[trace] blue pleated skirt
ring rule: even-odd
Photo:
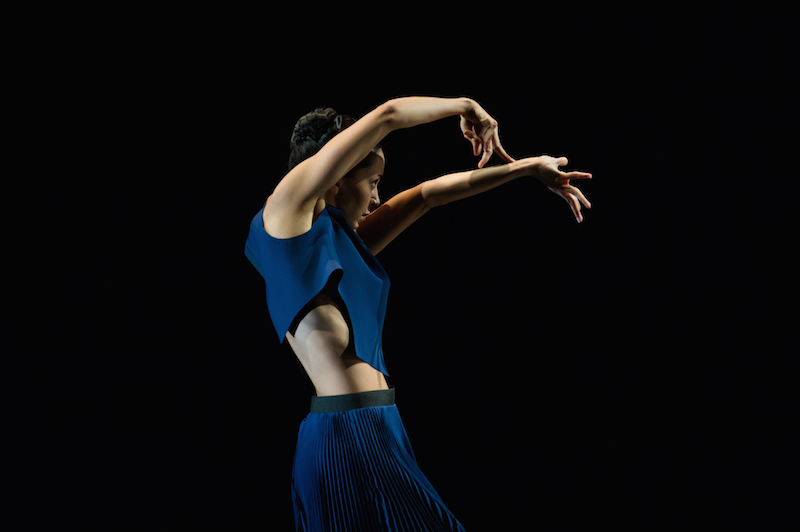
[[[463,531],[463,527],[445,506],[437,492],[419,468],[394,400],[394,389],[341,396],[315,397],[312,402],[312,411],[301,424],[294,461],[292,485],[296,530],[309,532],[358,531],[416,532]]]

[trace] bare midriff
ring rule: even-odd
[[[352,342],[350,327],[336,301],[323,293],[319,293],[309,305],[310,310],[300,320],[294,332],[287,332],[286,337],[292,349],[312,381],[318,396],[340,395],[388,389],[389,387],[383,374],[356,356]]]

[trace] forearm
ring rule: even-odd
[[[390,129],[395,130],[413,127],[449,117],[467,114],[472,108],[474,102],[468,98],[446,98],[424,97],[406,97],[388,101],[385,105],[389,115]]]
[[[490,190],[520,177],[534,175],[540,163],[539,158],[529,158],[503,165],[446,175],[426,182],[422,184],[422,194],[428,207],[435,207],[473,196]]]

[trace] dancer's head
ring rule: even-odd
[[[379,144],[338,183],[327,192],[324,198],[328,204],[342,210],[347,220],[354,229],[362,222],[365,216],[380,203],[377,187],[384,170],[385,162],[385,154]],[[301,117],[295,125],[290,143],[291,149],[289,160],[289,170],[316,154],[328,141],[355,122],[351,116],[337,114],[332,108],[319,108]]]

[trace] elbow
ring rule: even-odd
[[[380,121],[386,125],[390,131],[398,129],[398,115],[396,99],[394,99],[386,102],[379,106],[377,110]]]
[[[422,203],[421,207],[424,212],[427,212],[433,208],[444,204],[447,202],[442,202],[442,196],[439,185],[434,178],[434,180],[427,181],[419,185],[419,195]]]

